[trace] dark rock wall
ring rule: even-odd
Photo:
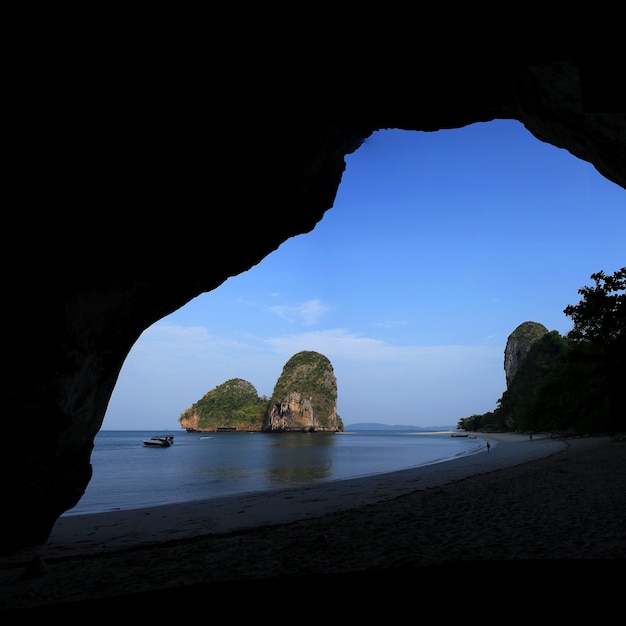
[[[526,356],[532,344],[548,332],[547,328],[541,324],[534,322],[524,322],[517,327],[508,337],[504,353],[504,366],[507,388],[509,387],[522,362]]]
[[[606,98],[607,82],[597,79],[599,66],[565,56],[518,55],[511,61],[495,46],[492,58],[472,59],[467,54],[420,55],[386,58],[384,50],[377,50],[376,65],[362,64],[356,74],[341,56],[334,59],[334,75],[318,69],[313,77],[304,66],[277,74],[256,55],[247,69],[223,81],[206,68],[196,74],[188,65],[129,64],[127,58],[107,74],[86,66],[89,71],[71,73],[63,63],[54,66],[54,80],[41,86],[24,112],[27,119],[7,173],[19,205],[13,210],[3,252],[7,361],[4,413],[4,446],[0,464],[0,494],[3,504],[0,549],[8,553],[46,541],[55,520],[79,500],[91,477],[90,454],[122,364],[140,333],[159,319],[256,264],[290,237],[311,231],[332,206],[345,166],[344,158],[375,130],[387,128],[433,131],[501,118],[520,120],[533,135],[593,164],[601,174],[626,190],[626,115]],[[619,84],[624,73],[618,72],[611,78]]]

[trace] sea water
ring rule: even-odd
[[[435,463],[484,450],[484,441],[468,437],[452,437],[450,433],[382,431],[359,431],[339,433],[204,433],[102,430],[96,435],[91,458],[93,469],[92,479],[79,503],[63,515],[72,515],[139,508],[155,505],[300,486],[316,482],[344,479],[390,472],[417,466]],[[143,446],[143,441],[153,435],[175,434],[173,446],[163,448]]]

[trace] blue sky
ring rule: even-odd
[[[178,416],[211,389],[234,377],[250,381],[261,395],[270,396],[287,360],[301,350],[315,350],[325,355],[333,364],[338,386],[338,412],[346,425],[357,422],[454,427],[460,418],[493,410],[506,387],[503,360],[507,338],[523,321],[535,321],[564,335],[573,327],[562,309],[581,300],[577,290],[592,283],[590,275],[600,270],[610,274],[626,264],[626,192],[568,152],[537,140],[518,122],[502,120],[434,133],[388,130],[376,132],[355,153],[346,157],[347,166],[333,206],[312,232],[292,238],[256,266],[196,299],[146,330],[133,347],[121,371],[102,429],[179,429]]]

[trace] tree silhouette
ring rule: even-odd
[[[566,336],[575,345],[574,358],[593,375],[589,382],[601,386],[608,405],[609,428],[614,431],[626,427],[626,413],[620,405],[621,401],[620,397],[626,377],[626,266],[607,276],[603,271],[590,275],[596,286],[582,288],[577,292],[584,297],[577,305],[568,305],[564,310],[565,315],[573,319],[574,327]]]
[[[626,266],[617,271],[611,276],[606,275],[601,271],[591,275],[591,279],[595,282],[595,287],[583,287],[577,292],[584,297],[578,305],[568,305],[564,310],[565,315],[571,318],[575,327],[566,335],[573,342],[587,341],[610,347],[626,340]]]

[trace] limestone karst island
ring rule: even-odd
[[[337,414],[337,383],[332,365],[326,356],[314,351],[301,351],[290,358],[284,366],[282,372],[275,385],[271,399],[259,396],[254,384],[239,378],[231,379],[214,388],[182,413],[179,418],[180,426],[190,432],[342,432],[344,428],[341,418]]]

